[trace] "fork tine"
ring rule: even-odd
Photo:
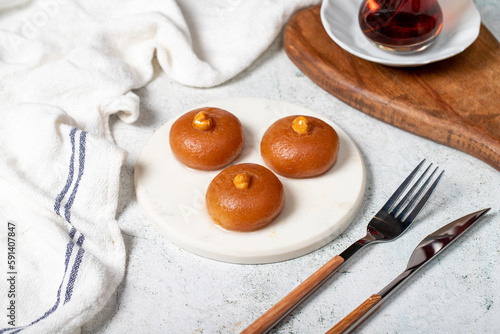
[[[417,166],[409,175],[398,188],[389,199],[382,208],[383,211],[389,212],[391,208],[404,191],[411,182],[426,160],[424,158]]]
[[[407,224],[411,224],[414,220],[425,204],[435,189],[441,178],[444,173],[444,170],[443,170],[422,198],[405,220],[404,223]],[[432,177],[432,174],[429,178],[429,181]],[[437,167],[436,169],[433,173],[437,170]],[[422,190],[424,187],[423,185]]]
[[[398,215],[397,214],[401,209],[409,200],[424,178],[432,166],[432,162],[414,184],[410,190],[406,193],[405,197],[401,200],[399,202],[396,206],[390,213],[394,216]],[[430,178],[429,178],[420,189],[418,193],[413,197],[413,201],[411,204],[411,206],[414,202],[416,197],[418,197],[421,193],[423,189],[428,183]],[[434,170],[435,171],[431,174],[431,178],[432,177],[436,170]]]
[[[403,221],[403,217],[405,217],[414,204],[420,196],[421,194],[427,186],[436,172],[438,168],[436,167],[430,176],[426,180],[422,186],[419,189],[416,195],[411,198],[411,199],[401,213],[396,217],[402,221]],[[419,180],[423,179],[424,175],[422,175],[422,176]],[[415,185],[414,187],[418,186],[419,185]]]

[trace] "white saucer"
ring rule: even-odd
[[[205,203],[205,192],[210,182],[220,171],[207,172],[189,169],[177,161],[171,152],[169,144],[169,132],[174,119],[168,122],[155,132],[145,145],[136,163],[135,174],[135,183],[138,202],[149,221],[168,239],[186,250],[204,257],[226,262],[245,264],[254,264],[276,262],[298,257],[324,246],[344,231],[354,218],[362,202],[365,186],[365,169],[361,155],[355,144],[344,131],[327,119],[307,109],[288,103],[273,100],[250,98],[237,98],[207,103],[201,106],[211,106],[226,109],[239,118],[244,128],[246,139],[243,153],[233,164],[251,161],[265,166],[260,154],[260,140],[268,126],[278,119],[288,115],[310,115],[324,120],[336,130],[340,138],[339,159],[330,171],[316,178],[304,179],[292,179],[279,177],[285,188],[286,202],[282,213],[266,228],[253,232],[233,232],[224,230],[213,223],[206,210]]]
[[[445,0],[439,1],[443,14],[443,28],[435,43],[425,50],[415,54],[395,54],[381,50],[369,42],[360,29],[358,21],[358,12],[363,0],[323,0],[321,11],[321,18],[323,26],[332,40],[345,50],[358,57],[374,62],[390,66],[403,67],[415,66],[427,64],[451,57],[463,51],[475,41],[479,33],[481,20],[479,12],[471,0]]]

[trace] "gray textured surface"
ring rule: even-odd
[[[131,153],[122,172],[121,195],[117,218],[122,229],[128,255],[125,278],[104,310],[82,329],[83,333],[233,333],[239,332],[332,257],[364,234],[367,222],[411,169],[424,157],[446,169],[445,177],[417,222],[404,237],[392,243],[370,246],[349,262],[317,293],[282,322],[275,333],[323,333],[373,293],[377,292],[403,270],[413,249],[423,237],[450,220],[485,207],[492,207],[492,211],[475,227],[411,280],[357,330],[361,333],[500,333],[500,173],[473,157],[389,126],[347,106],[321,89],[299,71],[285,55],[280,37],[250,68],[226,84],[210,89],[196,89],[182,86],[172,81],[157,69],[154,80],[138,92],[142,100],[141,116],[135,124],[129,125],[113,119],[112,126],[116,143]],[[323,248],[300,258],[280,263],[261,265],[239,265],[222,263],[197,256],[181,249],[160,235],[145,219],[135,199],[133,183],[134,163],[142,147],[153,132],[165,122],[198,104],[213,100],[249,96],[282,100],[301,105],[324,115],[344,129],[355,141],[362,153],[366,165],[367,183],[365,199],[355,220],[341,236]],[[496,0],[475,1],[488,28],[500,39],[500,3]]]

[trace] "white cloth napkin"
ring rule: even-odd
[[[197,0],[141,0],[81,0],[2,0],[0,4],[0,266],[0,333],[34,332],[72,333],[95,315],[105,304],[123,277],[125,265],[125,249],[116,218],[120,170],[127,152],[113,143],[108,123],[110,115],[117,114],[123,121],[132,123],[139,115],[139,100],[132,90],[146,85],[153,75],[152,58],[156,57],[163,71],[180,84],[199,87],[209,87],[223,83],[250,65],[274,40],[287,20],[296,10],[320,2],[316,0]]]

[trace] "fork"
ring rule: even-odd
[[[265,333],[270,330],[301,303],[310,296],[331,277],[343,264],[363,247],[372,243],[387,242],[394,240],[404,233],[413,222],[431,195],[443,175],[444,171],[439,174],[432,184],[428,187],[438,169],[437,166],[426,180],[425,177],[431,168],[431,163],[409,190],[405,194],[405,191],[425,163],[425,158],[410,174],[403,182],[375,216],[370,221],[367,227],[367,234],[343,251],[340,255],[336,255],[308,278],[241,332],[241,334],[256,333]],[[423,193],[427,187],[427,191]]]

